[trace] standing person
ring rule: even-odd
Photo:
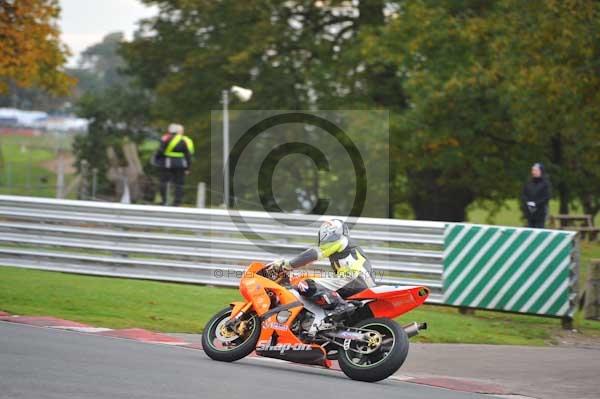
[[[545,223],[548,213],[548,206],[551,195],[551,185],[549,180],[545,174],[543,164],[539,163],[535,163],[531,169],[531,178],[524,186],[521,198],[523,212],[528,223],[528,227],[537,228],[544,228]]]
[[[161,143],[156,155],[157,165],[161,170],[160,181],[160,192],[162,205],[167,205],[167,195],[168,183],[171,182],[175,184],[175,197],[173,205],[178,206],[182,203],[185,175],[188,174],[194,152],[194,145],[192,140],[184,135],[184,128],[181,124],[169,124],[168,131],[161,139]]]

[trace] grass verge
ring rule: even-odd
[[[198,333],[214,313],[228,304],[232,300],[241,299],[238,291],[234,289],[112,278],[84,276],[7,267],[0,267],[0,309],[14,314],[35,315],[48,315],[104,327],[116,328],[139,327],[156,331]],[[555,319],[481,311],[477,311],[475,315],[460,315],[455,308],[424,306],[400,318],[399,322],[427,321],[431,329],[418,337],[416,341],[427,342],[544,345],[556,343],[560,336],[560,322]],[[579,335],[592,339],[600,339],[600,322],[578,320]]]
[[[47,197],[54,197],[56,193],[56,174],[44,167],[44,163],[55,159],[57,148],[70,148],[71,142],[71,136],[65,136],[57,137],[49,133],[36,137],[9,135],[0,135],[0,194],[21,195],[29,195]],[[73,177],[67,173],[67,183]]]
[[[493,208],[491,204],[481,203],[473,203],[467,210],[467,220],[469,223],[484,224],[492,224],[521,227],[526,224],[521,212],[519,203],[517,199],[505,201],[501,207],[495,212],[488,210]],[[559,201],[554,199],[550,201],[549,208],[550,215],[554,215],[559,214]],[[571,214],[580,214],[584,213],[582,208],[578,203],[571,205]],[[600,212],[595,219],[595,226],[600,225]]]

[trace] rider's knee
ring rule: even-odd
[[[311,279],[304,279],[299,282],[296,286],[296,290],[300,293],[300,295],[307,297],[311,297],[315,295],[316,294],[318,289],[317,285],[315,281]]]

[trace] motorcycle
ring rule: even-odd
[[[332,321],[322,308],[303,297],[293,288],[298,282],[311,276],[277,271],[271,265],[255,262],[248,267],[240,281],[240,292],[246,301],[234,302],[213,316],[206,325],[202,338],[202,346],[208,356],[216,361],[232,362],[243,358],[255,351],[256,355],[329,368],[333,366],[333,360],[337,360],[342,371],[351,379],[369,382],[383,380],[397,371],[403,364],[408,354],[409,339],[428,327],[425,323],[412,323],[402,327],[392,319],[422,305],[429,295],[429,288],[421,286],[375,286],[345,299],[354,306],[354,310]],[[319,326],[315,334],[314,325]]]

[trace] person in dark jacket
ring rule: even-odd
[[[173,206],[179,206],[182,201],[185,176],[189,170],[194,152],[194,145],[191,139],[185,136],[183,126],[178,124],[171,124],[168,129],[168,133],[161,138],[161,143],[157,153],[157,166],[161,169],[160,182],[160,192],[162,205],[167,205],[167,195],[168,183],[171,182],[175,184],[175,196]]]
[[[521,198],[522,204],[522,209],[525,217],[528,223],[527,227],[538,228],[544,228],[545,223],[548,213],[548,206],[551,195],[551,185],[549,180],[545,174],[543,165],[540,163],[535,163],[531,169],[531,178],[524,186]]]

